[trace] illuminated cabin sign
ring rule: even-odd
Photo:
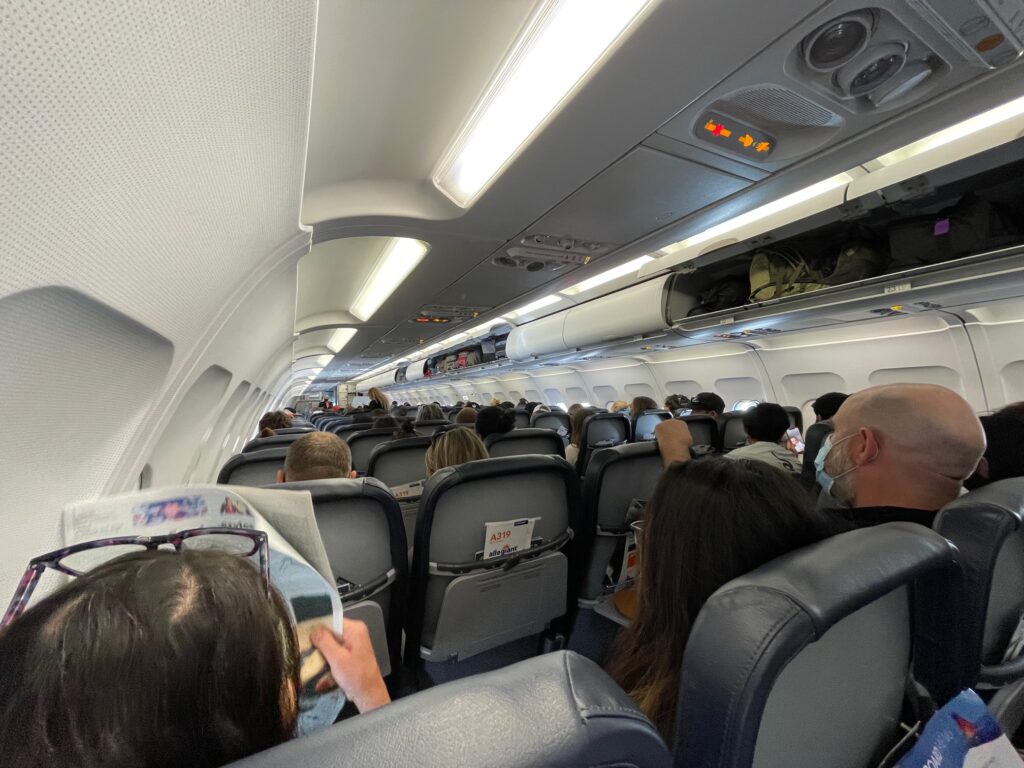
[[[754,128],[746,124],[715,112],[709,112],[703,114],[695,126],[696,137],[705,143],[712,144],[727,151],[746,157],[762,161],[768,158],[775,149],[776,141],[772,135]]]

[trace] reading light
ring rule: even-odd
[[[416,267],[428,251],[428,244],[419,240],[408,238],[391,238],[386,245],[373,270],[350,308],[350,313],[363,322],[368,320]]]
[[[532,136],[570,95],[651,0],[542,0],[515,42],[465,123],[435,169],[433,179],[434,185],[460,207],[468,208],[529,141]]]
[[[587,291],[611,281],[635,272],[643,265],[654,260],[651,256],[645,255],[638,258],[594,276],[562,291],[566,295],[573,296]]]
[[[967,136],[1024,114],[1024,97],[1021,97],[917,141],[879,157],[877,161],[884,166],[888,166],[951,143]]]
[[[541,309],[558,303],[564,300],[559,296],[553,294],[542,298],[510,313],[514,317],[519,318]]]

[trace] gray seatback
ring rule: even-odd
[[[672,759],[657,732],[609,677],[589,660],[568,651],[547,654],[501,669],[425,690],[363,715],[346,720],[317,733],[294,740],[232,764],[236,768],[363,768],[367,766],[387,766],[391,768],[578,768],[582,766],[617,766],[621,768],[668,768]]]
[[[659,422],[672,418],[671,412],[662,410],[645,411],[638,416],[633,425],[633,442],[653,441],[655,439],[654,430]]]
[[[447,420],[430,420],[428,421],[418,421],[414,422],[414,427],[417,432],[423,435],[432,435],[439,430],[447,427],[452,423]]]
[[[426,478],[425,455],[431,441],[429,437],[419,437],[402,439],[380,444],[372,451],[369,460],[367,474],[380,480],[385,486],[392,488]]]
[[[282,446],[287,447],[293,442],[305,436],[308,432],[298,432],[300,433],[280,434],[263,438],[256,438],[246,443],[241,450],[241,453],[248,453],[253,451]]]
[[[383,443],[389,442],[394,439],[395,428],[382,428],[358,431],[351,433],[346,437],[352,456],[352,468],[361,474],[365,474],[368,468],[370,455],[377,446]]]
[[[549,429],[542,428],[538,429],[531,428],[514,430],[507,433],[498,433],[489,435],[484,441],[491,458],[535,454],[564,456],[564,444],[562,438],[556,433]]]
[[[278,470],[282,470],[288,449],[284,447],[275,447],[247,453],[237,454],[229,459],[223,466],[218,474],[217,483],[247,486],[262,486],[276,483]]]
[[[627,416],[620,414],[596,414],[586,418],[583,424],[582,431],[581,446],[577,463],[577,471],[582,475],[586,472],[587,466],[595,450],[605,447],[610,447],[629,441],[631,434],[631,423]]]
[[[964,669],[956,662],[960,639],[954,617],[962,606],[963,588],[954,546],[932,531],[911,523],[892,523],[845,533],[783,557],[721,587],[701,609],[687,643],[681,675],[677,725],[676,765],[691,768],[784,768],[860,768],[874,764],[902,735],[898,726],[908,671],[941,705],[963,687]]]
[[[709,446],[717,450],[720,444],[718,433],[718,425],[714,418],[705,414],[683,416],[679,418],[686,423],[693,439],[693,446]]]
[[[626,522],[626,514],[633,499],[649,500],[663,471],[662,460],[656,444],[647,442],[621,445],[596,451],[588,469],[583,486],[583,501],[586,519],[594,522],[595,528],[580,595],[581,605],[589,604],[602,596],[605,572],[617,547],[626,537],[630,530]]]
[[[406,661],[412,666],[422,661],[462,660],[511,641],[541,633],[552,620],[564,615],[575,591],[579,570],[575,561],[570,575],[571,548],[567,539],[580,526],[578,484],[570,466],[563,459],[550,456],[518,456],[482,460],[440,470],[427,482],[420,504],[413,557],[410,616],[407,625]],[[536,517],[532,535],[536,545],[530,550],[482,561],[487,523]]]
[[[570,419],[567,413],[560,411],[535,411],[530,418],[530,428],[548,429],[554,431],[563,437],[568,437],[570,430]]]
[[[384,636],[373,637],[373,623],[368,621],[375,646],[393,669],[400,664],[401,627],[404,616],[404,599],[408,569],[406,536],[398,503],[387,488],[375,478],[337,479],[296,482],[271,486],[276,489],[307,491],[311,494],[317,524],[347,615],[360,603],[373,602],[378,607]]]
[[[521,410],[514,411],[515,425],[515,429],[530,428],[531,426],[531,415],[525,411]]]
[[[277,435],[294,434],[306,433],[316,431],[312,425],[304,423],[297,419],[294,419],[292,423],[292,427],[277,429],[274,430]]]
[[[967,604],[962,624],[964,632],[964,656],[972,664],[975,679],[970,682],[1001,686],[1024,678],[1024,656],[1005,663],[1002,660],[1013,632],[1024,613],[1024,478],[1012,478],[987,485],[960,497],[942,509],[936,517],[934,528],[960,549],[967,591]]]
[[[721,415],[718,423],[719,435],[719,451],[725,453],[745,444],[747,438],[743,424],[743,411],[730,411]]]

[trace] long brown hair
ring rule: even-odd
[[[825,521],[811,507],[806,493],[794,478],[764,462],[710,458],[674,464],[665,470],[647,506],[641,549],[637,618],[616,640],[608,670],[655,725],[669,744],[673,743],[683,654],[694,620],[709,596],[727,582],[779,556],[827,536]]]
[[[471,461],[490,458],[488,452],[483,442],[472,429],[457,428],[435,435],[426,452],[425,461],[427,476],[431,476],[440,469],[465,463]]]
[[[581,407],[570,416],[570,443],[579,449],[582,437],[583,425],[587,418],[597,413],[594,409]]]

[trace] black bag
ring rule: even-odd
[[[993,204],[973,194],[967,194],[956,204],[932,216],[915,217],[893,225],[889,230],[889,241],[893,267],[904,269],[937,263],[1011,245],[1020,240],[1020,233],[1009,218],[1004,216]]]
[[[843,247],[838,256],[834,267],[827,274],[823,281],[830,286],[836,286],[854,282],[879,275],[884,271],[887,261],[887,255],[864,242],[855,242]]]
[[[715,282],[699,293],[697,298],[699,303],[687,313],[688,317],[741,306],[746,302],[748,291],[748,284],[745,278],[738,276],[729,276]]]

